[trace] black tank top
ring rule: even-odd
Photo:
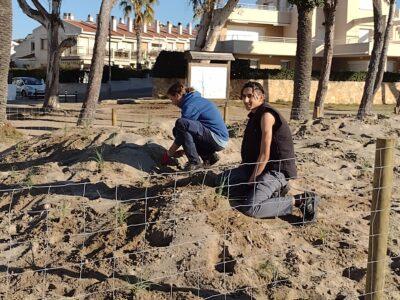
[[[261,124],[261,119],[264,114],[268,112],[272,114],[275,119],[275,123],[273,126],[273,131],[269,161],[264,169],[278,171],[284,174],[286,178],[291,179],[296,178],[297,174],[293,141],[291,131],[289,125],[279,112],[268,104],[266,102],[257,109],[255,113],[250,112],[248,122],[245,130],[241,148],[242,163],[256,163],[260,152],[262,135]]]

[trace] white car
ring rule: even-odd
[[[43,79],[39,79],[31,77],[14,77],[12,81],[12,82],[16,87],[17,95],[21,95],[23,97],[43,97],[45,93],[45,89],[46,87]]]

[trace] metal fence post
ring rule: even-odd
[[[387,247],[392,188],[393,180],[393,159],[395,139],[378,139],[376,146],[375,164],[373,186],[373,195],[371,209],[370,226],[369,243],[368,260],[366,284],[366,299],[369,300],[383,299],[384,295],[385,275],[385,269],[387,265]]]
[[[64,97],[65,103],[67,103],[67,94],[68,94],[67,90],[65,90]]]
[[[79,102],[78,101],[78,93],[79,92],[75,91],[75,103]]]

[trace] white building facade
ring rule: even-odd
[[[169,22],[164,25],[157,20],[151,24],[144,25],[142,29],[142,64],[146,67],[150,68],[154,63],[160,51],[164,50],[175,51],[184,51],[190,49],[190,41],[195,38],[194,32],[191,24],[185,27],[180,23],[175,26]],[[64,51],[61,56],[61,68],[71,68],[90,69],[97,26],[93,17],[89,15],[86,21],[75,20],[73,15],[69,13],[64,13],[63,21],[64,25],[64,30],[60,28],[60,40],[72,36],[76,37],[77,41],[77,45]],[[111,34],[106,47],[106,51],[105,64],[108,66],[109,54],[111,58],[111,65],[122,67],[134,67],[136,64],[136,51],[137,47],[136,34],[133,28],[133,23],[131,18],[117,20],[114,16],[111,20]],[[41,26],[34,29],[19,45],[15,47],[15,52],[12,56],[12,60],[17,67],[34,69],[35,68],[44,68],[47,64],[47,35],[45,27]],[[109,53],[109,42],[111,42],[111,53]]]

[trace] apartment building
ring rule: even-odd
[[[218,51],[229,52],[233,53],[237,59],[250,59],[252,67],[269,68],[293,68],[296,53],[297,17],[296,7],[289,4],[287,0],[258,0],[255,4],[241,3],[235,8],[222,32],[217,48]],[[334,56],[332,65],[333,71],[361,71],[367,69],[373,45],[373,19],[372,0],[339,0],[335,28]],[[320,69],[323,55],[325,30],[324,25],[324,16],[322,8],[314,9],[312,30],[313,46],[313,70]],[[388,53],[387,71],[398,72],[400,67],[400,25],[399,10],[396,9],[393,30],[390,37],[390,43]],[[383,0],[383,12],[386,16],[390,6]]]
[[[143,59],[142,64],[149,68],[153,65],[160,51],[164,50],[177,51],[184,51],[190,49],[190,41],[195,38],[194,31],[190,23],[185,27],[180,23],[175,26],[169,22],[164,25],[157,20],[150,24],[145,24],[142,29],[142,47]],[[64,30],[60,29],[60,37],[63,39],[69,36],[75,36],[77,39],[77,45],[64,51],[61,56],[61,66],[67,68],[79,68],[87,70],[90,68],[95,40],[95,35],[97,27],[94,18],[89,15],[86,21],[75,20],[72,14],[68,13],[64,13],[63,20],[64,26]],[[105,63],[107,65],[111,55],[111,64],[120,67],[135,67],[136,63],[136,53],[137,47],[136,34],[133,28],[133,20],[129,18],[116,20],[118,19],[112,16],[111,21],[111,38],[107,41]],[[15,47],[15,52],[12,59],[16,66],[28,68],[38,68],[45,67],[47,63],[47,36],[45,27],[41,26],[36,28],[23,40],[19,46]],[[111,52],[109,52],[109,42],[111,42]]]

